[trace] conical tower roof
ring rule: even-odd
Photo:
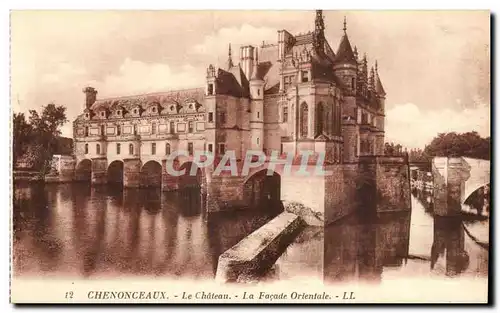
[[[344,17],[344,34],[339,45],[335,60],[335,63],[346,64],[352,64],[357,65],[357,61],[353,51],[349,40],[346,31],[346,21]]]

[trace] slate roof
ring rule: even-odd
[[[376,92],[380,95],[386,95],[386,94],[380,79],[378,75],[376,77]]]
[[[195,88],[191,89],[187,89],[153,93],[152,93],[119,97],[99,99],[89,108],[93,111],[102,109],[113,110],[119,105],[127,110],[137,106],[145,107],[153,103],[158,103],[160,106],[165,107],[173,103],[181,103],[190,100],[194,100],[199,103],[203,103],[203,101],[205,90],[202,88]]]
[[[339,45],[339,47],[335,58],[335,62],[338,63],[345,63],[352,64],[356,65],[357,63],[352,49],[348,38],[346,34],[344,34]]]

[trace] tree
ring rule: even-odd
[[[24,113],[14,113],[13,118],[13,151],[12,155],[13,167],[22,155],[27,151],[31,137],[32,137],[33,131],[32,126],[26,120]]]
[[[437,135],[425,149],[425,153],[431,157],[438,156],[461,157],[461,156],[482,159],[490,160],[490,137],[483,138],[476,132],[459,133],[453,132],[448,133],[441,133]]]
[[[14,142],[18,142],[14,149],[14,154],[17,158],[24,153],[29,154],[26,156],[34,162],[34,168],[38,169],[43,175],[50,167],[50,163],[52,155],[57,147],[57,139],[61,134],[60,127],[68,121],[66,117],[66,108],[63,106],[57,106],[51,103],[43,107],[40,114],[35,110],[29,110],[29,121],[27,124],[23,113],[18,114],[14,114]]]

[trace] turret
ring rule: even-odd
[[[253,64],[252,74],[250,80],[250,93],[251,99],[263,99],[263,91],[264,81],[260,76],[259,78],[258,67],[258,48],[255,48],[255,58]]]
[[[341,39],[334,62],[333,68],[338,77],[340,77],[349,90],[352,96],[355,93],[356,89],[357,61],[357,59],[352,49],[347,35],[346,20],[344,17],[344,26],[343,28],[344,34]]]
[[[207,73],[206,80],[207,78],[206,86],[206,90],[205,94],[208,96],[215,95],[216,93],[216,70],[215,68],[211,63],[207,69]]]
[[[263,95],[264,83],[263,79],[259,76],[258,67],[258,51],[255,47],[255,55],[253,64],[252,73],[249,84],[250,84],[250,95],[251,99],[250,106],[250,118],[251,140],[251,148],[257,150],[262,150],[264,146],[264,131],[263,127],[264,123],[264,99]]]
[[[84,87],[83,91],[85,94],[85,109],[90,109],[90,108],[94,103],[96,100],[97,90],[92,87],[89,86],[85,88]]]

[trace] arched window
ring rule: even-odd
[[[97,155],[101,154],[100,148],[100,144],[96,144],[96,154],[99,154]]]
[[[322,101],[317,104],[316,113],[316,136],[318,136],[322,134],[324,130],[324,109]]]
[[[85,154],[88,154],[89,152],[89,148],[88,144],[85,144]]]
[[[134,154],[134,146],[131,142],[129,145],[129,154],[132,155]]]
[[[307,137],[308,135],[308,107],[306,103],[304,101],[301,105],[300,110],[300,136],[303,137]]]
[[[168,155],[172,152],[171,151],[170,144],[168,143],[166,143],[165,148],[165,154]]]

